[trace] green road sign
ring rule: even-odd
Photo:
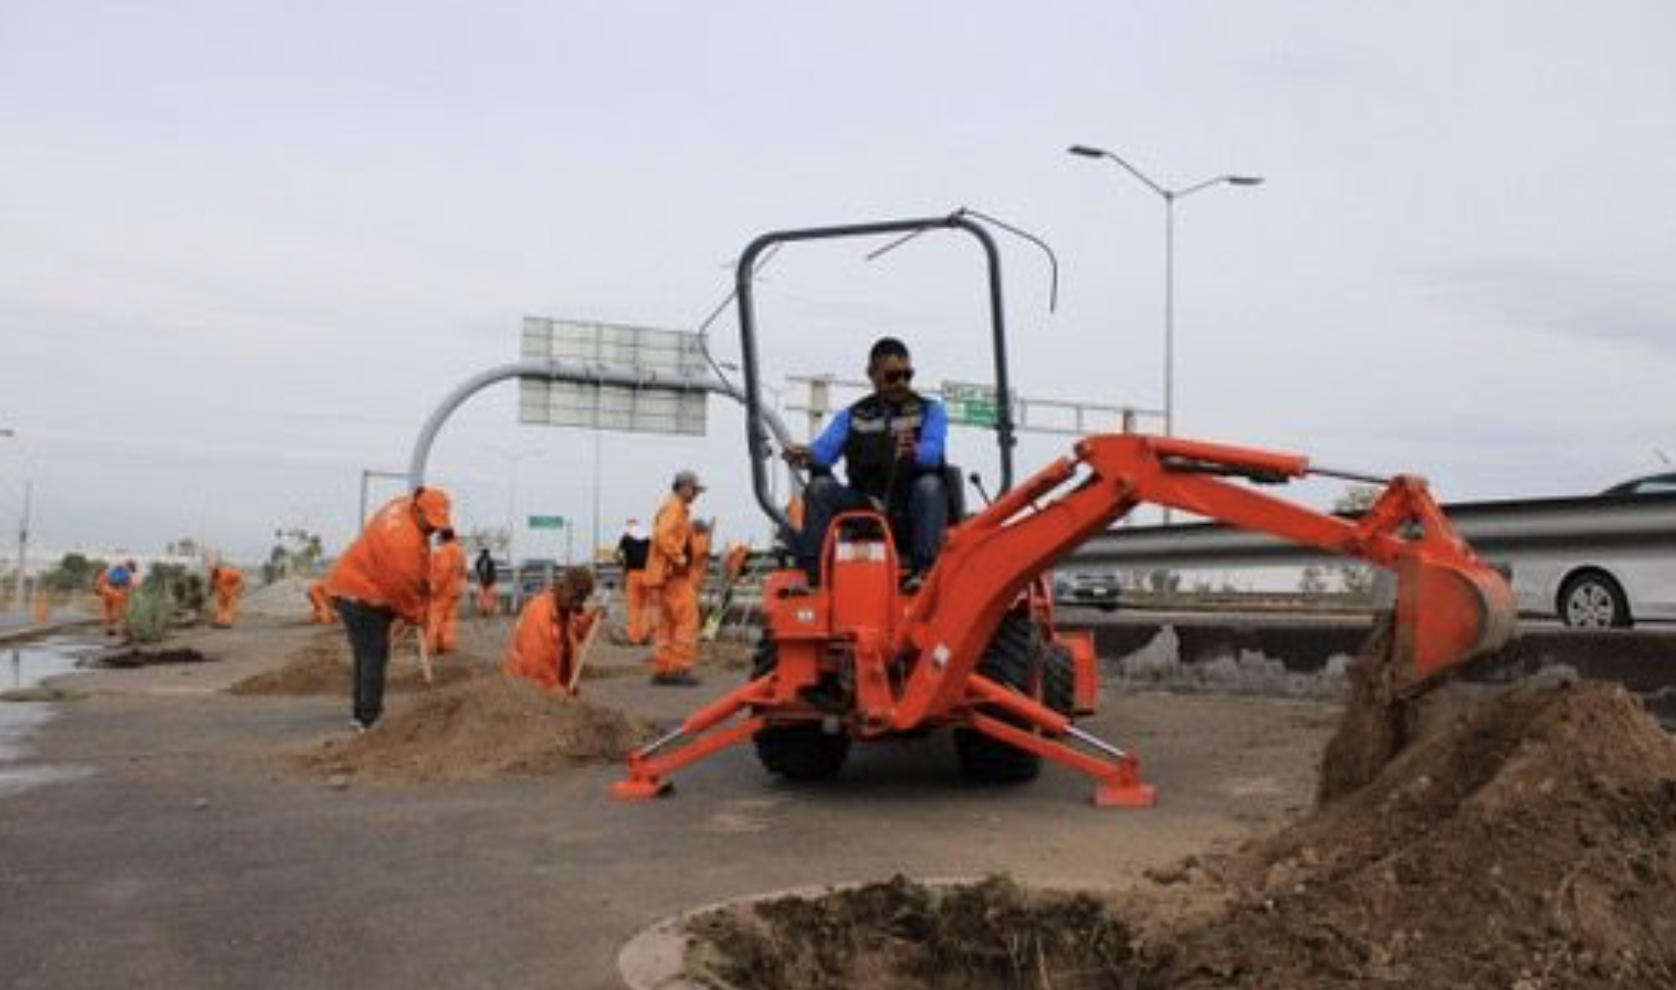
[[[533,529],[563,529],[567,522],[563,516],[537,516],[533,515],[528,517],[528,528]]]
[[[994,429],[998,424],[998,406],[996,390],[988,385],[945,381],[942,390],[943,400],[949,421],[954,424]]]

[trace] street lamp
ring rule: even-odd
[[[508,557],[512,575],[512,587],[510,591],[511,612],[517,614],[521,589],[521,584],[515,551],[516,513],[516,494],[520,462],[525,458],[542,455],[544,450],[509,451],[493,445],[479,444],[480,449],[505,459],[509,465],[509,474],[507,520]]]
[[[1174,430],[1174,334],[1173,329],[1174,259],[1174,207],[1179,199],[1211,187],[1223,184],[1246,187],[1261,185],[1264,180],[1259,176],[1221,175],[1190,185],[1173,189],[1163,186],[1111,151],[1086,145],[1074,145],[1067,149],[1070,154],[1086,158],[1107,159],[1118,164],[1164,201],[1166,222],[1165,239],[1166,266],[1165,275],[1164,346],[1164,434],[1172,437]]]

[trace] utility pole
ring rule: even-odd
[[[20,517],[18,537],[18,556],[15,597],[20,611],[27,610],[26,587],[27,561],[27,552],[32,506],[32,482],[26,480],[22,513]]]

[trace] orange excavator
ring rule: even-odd
[[[853,742],[912,736],[940,727],[952,728],[961,767],[970,777],[998,781],[1034,780],[1044,758],[1092,778],[1096,806],[1146,807],[1156,800],[1135,755],[1076,726],[1076,718],[1092,713],[1099,690],[1092,637],[1055,628],[1048,573],[1067,554],[1142,504],[1165,506],[1375,564],[1396,574],[1395,628],[1384,681],[1395,697],[1411,697],[1469,658],[1501,647],[1512,635],[1515,610],[1510,586],[1458,537],[1419,477],[1397,476],[1359,520],[1329,515],[1256,489],[1315,475],[1371,479],[1313,464],[1307,457],[1176,438],[1130,434],[1090,436],[1016,487],[1012,485],[1013,426],[1007,401],[997,408],[1002,487],[992,504],[952,525],[934,566],[914,589],[905,591],[890,518],[881,512],[850,512],[834,518],[825,537],[817,583],[796,567],[771,572],[762,593],[765,625],[750,679],[630,757],[627,777],[612,786],[617,797],[637,801],[669,792],[673,772],[727,747],[751,740],[764,767],[788,779],[819,779],[838,773]],[[909,236],[944,228],[969,232],[987,254],[997,395],[1009,395],[998,250],[988,232],[963,212],[952,216],[768,233],[752,242],[740,259],[737,277],[749,445],[758,504],[781,526],[789,525],[767,486],[768,439],[759,424],[760,394],[752,278],[763,251],[790,242],[888,235]]]

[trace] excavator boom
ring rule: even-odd
[[[1313,474],[1307,457],[1195,441],[1138,435],[1100,435],[1078,442],[1073,454],[1050,465],[953,531],[898,634],[895,652],[931,657],[934,662],[917,664],[894,714],[897,727],[907,729],[956,702],[1007,606],[1030,581],[1142,502],[1167,506],[1395,571],[1397,590],[1393,683],[1399,692],[1411,692],[1469,658],[1499,648],[1513,633],[1515,602],[1506,581],[1459,539],[1419,477],[1398,476],[1358,521],[1333,516],[1227,480],[1231,476],[1273,484]]]

